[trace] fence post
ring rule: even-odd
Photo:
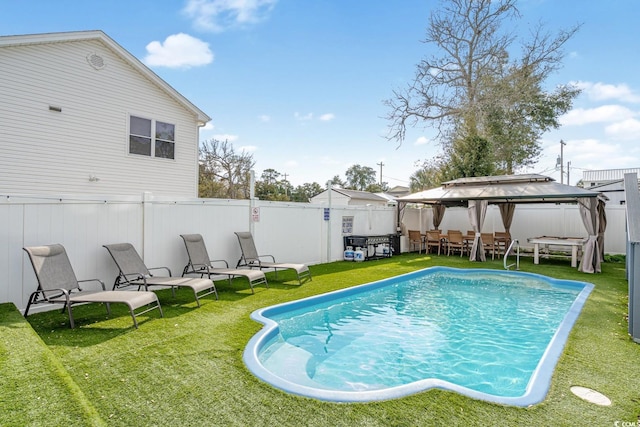
[[[327,222],[327,262],[331,262],[332,258],[332,248],[331,244],[332,240],[331,237],[332,229],[331,224],[333,219],[331,214],[332,202],[332,184],[327,182],[328,199],[329,219]]]
[[[152,252],[153,242],[153,207],[152,203],[153,197],[153,192],[144,192],[142,202],[143,206],[142,213],[142,239],[141,258],[147,262],[146,256]]]
[[[625,199],[627,226],[627,277],[629,289],[628,314],[628,331],[634,341],[640,344],[640,250],[637,249],[640,244],[640,194],[638,191],[638,179],[636,173],[632,173],[624,175]]]

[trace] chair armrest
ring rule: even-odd
[[[45,301],[51,298],[57,298],[63,295],[68,302],[70,294],[68,290],[63,288],[53,288],[55,289],[50,289],[44,290],[40,289],[33,292],[32,295],[35,295],[42,294]],[[47,296],[48,293],[54,293],[54,295],[51,295]],[[36,299],[37,301],[37,296]]]
[[[225,267],[228,268],[229,266],[227,261],[222,259],[220,260],[210,260],[211,265],[213,266],[214,263],[224,263]]]
[[[79,280],[78,283],[95,282],[96,282],[100,283],[102,290],[105,291],[106,289],[105,285],[103,281],[99,279],[87,279],[83,280]],[[79,289],[82,291],[83,290],[79,285]]]
[[[260,258],[264,258],[267,257],[271,258],[271,262],[275,263],[276,262],[274,256],[272,255],[259,255],[259,259],[258,259],[260,262]]]
[[[172,276],[171,270],[167,267],[156,267],[152,268],[148,268],[149,271],[156,270],[164,269],[165,270],[168,272],[169,277],[173,277]]]

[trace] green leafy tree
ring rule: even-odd
[[[263,171],[260,180],[256,181],[255,186],[255,196],[262,200],[281,201],[289,201],[292,190],[291,184],[286,180],[281,180],[280,178],[282,174],[273,169],[270,168]]]
[[[353,165],[347,169],[345,174],[348,188],[355,190],[365,191],[367,187],[371,185],[376,183],[376,173],[374,169],[370,167],[366,166],[357,165]]]
[[[376,183],[370,184],[366,187],[364,191],[375,193],[385,192],[389,190],[388,183],[386,182],[381,183],[383,184]]]
[[[394,90],[392,97],[384,102],[388,108],[389,133],[388,138],[403,143],[407,126],[424,125],[433,126],[437,131],[437,139],[445,149],[445,156],[450,156],[456,149],[475,147],[483,149],[477,137],[487,140],[492,146],[495,169],[509,173],[534,162],[540,154],[540,137],[542,133],[559,125],[558,117],[571,108],[572,101],[580,91],[570,85],[559,86],[551,92],[544,92],[543,84],[550,75],[558,69],[564,56],[563,47],[580,26],[560,31],[554,36],[547,34],[540,25],[533,29],[531,39],[521,42],[520,58],[511,58],[508,52],[515,52],[516,37],[502,30],[507,22],[519,16],[515,0],[444,0],[443,7],[431,13],[425,41],[439,53],[425,58],[418,64],[414,79],[403,89]],[[458,161],[464,160],[465,153],[456,153]],[[462,167],[458,162],[453,169]],[[484,157],[479,153],[471,157]]]
[[[494,168],[492,148],[490,142],[486,139],[475,135],[470,136],[454,141],[449,158],[442,171],[442,176],[445,181],[464,177],[489,176],[494,174]]]
[[[309,202],[310,198],[320,193],[324,190],[318,183],[314,182],[312,183],[305,183],[302,185],[296,187],[293,191],[291,198],[292,201],[299,202]]]
[[[341,179],[339,175],[335,175],[331,180],[327,181],[327,185],[331,185],[334,187],[344,188],[347,185]]]
[[[447,181],[444,177],[444,164],[445,164],[441,158],[428,160],[423,162],[420,168],[410,176],[410,190],[412,193],[422,191],[440,186],[442,182]]]

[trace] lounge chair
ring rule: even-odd
[[[203,278],[205,274],[210,280],[212,276],[227,276],[230,284],[233,277],[238,276],[242,276],[248,279],[253,294],[254,292],[254,286],[263,283],[268,289],[268,285],[266,277],[262,271],[247,269],[230,269],[226,260],[211,260],[208,254],[203,238],[200,234],[183,234],[181,236],[184,241],[188,256],[188,264],[184,267],[182,275],[183,277],[188,274],[200,274]],[[212,265],[215,263],[223,263],[225,268],[217,268]]]
[[[122,303],[128,305],[136,329],[138,325],[136,317],[157,308],[163,317],[163,314],[157,296],[152,292],[107,291],[103,282],[98,279],[91,279],[78,281],[64,247],[58,243],[53,245],[27,247],[23,248],[28,255],[34,270],[38,283],[38,289],[30,295],[24,316],[27,317],[31,305],[41,303],[64,304],[63,310],[67,309],[71,328],[75,327],[72,311],[72,304],[89,303],[104,303],[110,315],[110,303]],[[80,284],[87,282],[95,282],[100,284],[102,289],[95,291],[83,289]],[[142,307],[146,308],[136,313],[136,310]]]
[[[274,269],[277,277],[277,273],[278,269],[290,269],[295,270],[299,284],[312,280],[311,274],[308,268],[305,264],[284,263],[276,263],[275,258],[271,255],[258,255],[253,238],[250,232],[234,232],[237,236],[242,254],[235,268],[245,266],[250,268],[269,269]],[[261,258],[270,258],[271,262],[261,260]]]
[[[175,298],[175,288],[188,288],[193,291],[198,307],[200,306],[199,298],[211,294],[215,294],[216,299],[218,299],[217,291],[212,280],[201,278],[172,277],[171,270],[167,267],[163,267],[147,268],[139,255],[133,246],[127,242],[117,244],[103,245],[108,251],[117,266],[119,270],[119,274],[115,280],[113,288],[114,290],[122,287],[133,286],[147,290],[151,287],[170,287]],[[159,270],[164,269],[168,274],[168,276],[155,276],[151,274],[150,270]]]

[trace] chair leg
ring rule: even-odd
[[[70,323],[71,330],[75,328],[74,318],[73,317],[71,304],[66,304]]]
[[[130,313],[132,317],[135,328],[138,329],[138,325],[136,317],[134,311],[132,307],[128,307],[130,308]]]

